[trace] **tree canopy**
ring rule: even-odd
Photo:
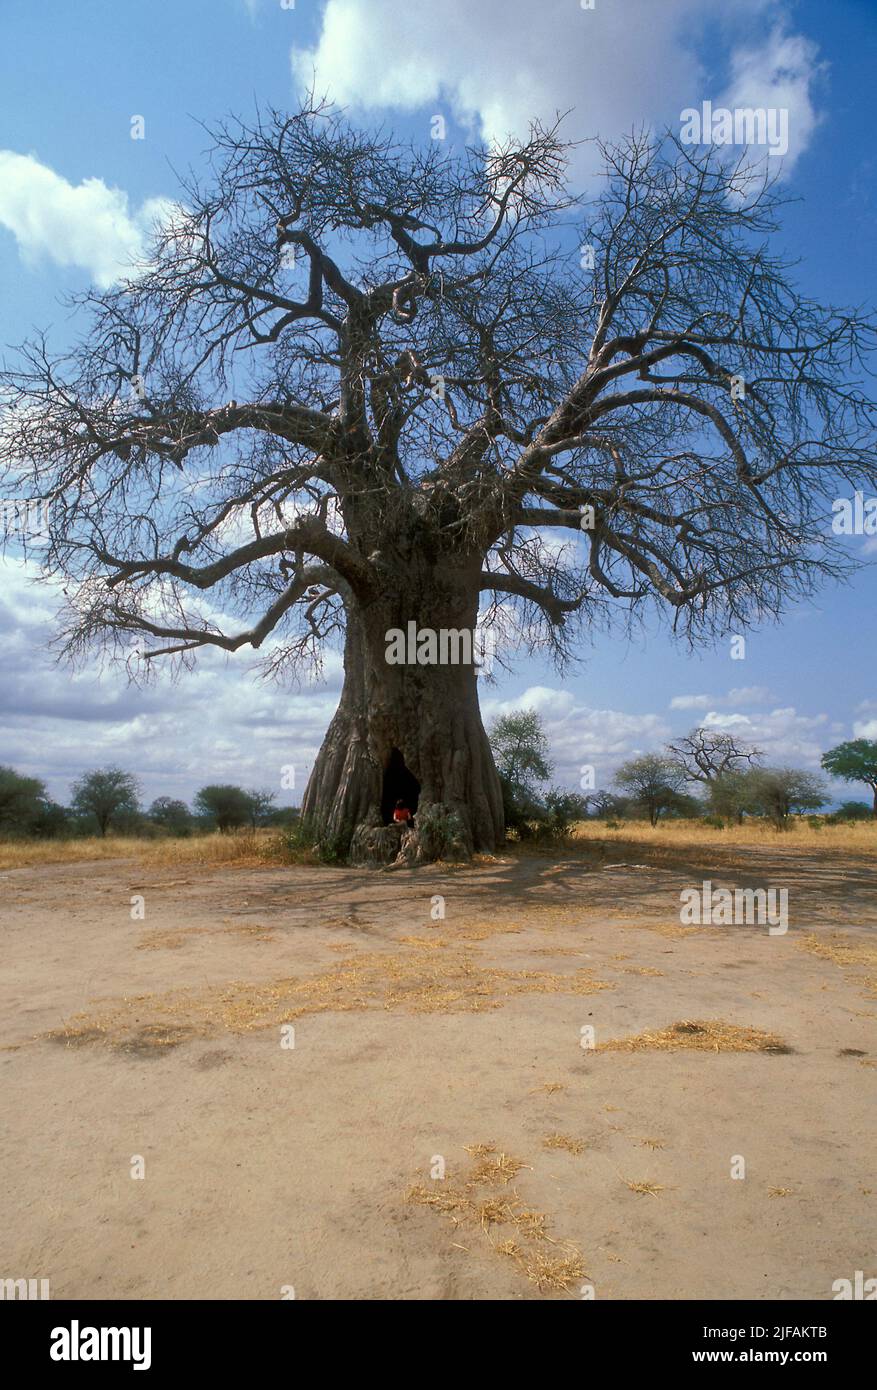
[[[825,784],[817,774],[802,770],[784,767],[768,767],[755,769],[745,774],[751,800],[755,809],[772,819],[777,829],[784,829],[792,812],[817,811],[827,800]]]
[[[549,745],[540,716],[534,710],[523,710],[496,717],[488,732],[498,772],[508,783],[514,794],[533,800],[538,797],[540,785],[552,775],[552,766],[549,759]]]
[[[662,812],[670,811],[681,804],[688,808],[681,796],[686,778],[683,771],[676,760],[660,754],[650,753],[629,760],[620,766],[615,775],[615,783],[633,802],[637,807],[645,810],[652,825],[656,825]]]
[[[105,837],[114,820],[124,815],[135,815],[139,809],[140,788],[136,776],[117,767],[113,766],[85,773],[73,783],[71,805],[78,814],[95,816],[101,837]]]
[[[667,753],[682,770],[687,781],[708,786],[727,774],[740,770],[758,761],[762,751],[744,743],[728,732],[697,727],[685,736],[668,745]]]
[[[46,789],[41,779],[29,777],[18,773],[12,768],[7,766],[0,766],[0,828],[7,829],[11,828],[22,829],[27,828],[38,816],[42,807],[46,804]]]
[[[215,823],[216,827],[223,833],[250,823],[253,813],[253,803],[250,795],[242,788],[228,784],[213,784],[201,788],[195,796],[194,805],[197,812],[206,819]]]
[[[877,817],[877,740],[860,739],[844,742],[827,751],[821,758],[822,767],[833,776],[849,782],[859,782],[869,786],[873,794],[873,813]]]
[[[840,483],[874,482],[873,407],[848,374],[873,339],[866,315],[823,308],[793,289],[785,262],[767,247],[781,199],[747,164],[642,135],[604,149],[605,185],[594,205],[582,209],[564,187],[566,147],[558,130],[534,129],[528,140],[458,157],[356,129],[326,104],[217,126],[206,178],[189,175],[142,268],[117,287],[74,297],[87,336],[60,359],[35,337],[6,375],[1,457],[22,488],[53,503],[48,569],[76,582],[66,622],[70,644],[142,636],[145,650],[254,646],[298,616],[302,632],[272,662],[316,653],[340,580],[364,595],[381,582],[380,566],[344,533],[358,502],[377,489],[393,514],[401,497],[442,529],[473,533],[491,557],[484,587],[526,603],[554,629],[568,612],[656,600],[690,631],[762,616],[847,562],[821,523]],[[193,606],[198,594],[215,588],[257,614],[250,629],[223,632]],[[585,564],[558,563],[538,537],[557,528],[587,535]],[[560,247],[559,228],[580,216],[594,269]]]

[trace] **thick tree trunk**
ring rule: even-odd
[[[302,815],[321,846],[331,854],[387,863],[402,851],[409,862],[438,857],[466,857],[474,851],[491,852],[504,837],[501,788],[479,712],[476,664],[389,664],[387,633],[415,621],[418,629],[474,631],[479,601],[475,564],[461,571],[458,562],[422,572],[410,563],[389,594],[365,608],[350,596],[347,601],[347,630],[344,659],[345,677],[341,699],[311,774],[302,803]],[[395,800],[404,799],[415,812],[415,832],[407,835],[391,824]]]

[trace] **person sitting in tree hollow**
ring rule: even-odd
[[[410,809],[406,804],[404,800],[401,799],[396,802],[393,814],[393,822],[403,827],[410,827],[412,820],[412,813]]]

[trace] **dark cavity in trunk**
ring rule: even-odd
[[[384,771],[381,807],[381,816],[384,824],[389,824],[393,818],[393,812],[398,800],[402,800],[412,813],[416,812],[420,791],[420,784],[405,764],[404,756],[399,749],[394,747],[391,752]]]

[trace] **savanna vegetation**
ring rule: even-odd
[[[609,788],[575,791],[552,782],[554,769],[543,721],[533,709],[499,716],[487,732],[500,780],[508,846],[589,843],[623,830],[625,838],[648,844],[661,835],[677,844],[705,844],[712,839],[739,845],[762,840],[765,834],[792,831],[810,841],[816,834],[836,845],[866,847],[874,844],[877,820],[869,803],[847,799],[829,812],[827,783],[814,771],[765,765],[761,751],[725,733],[699,728],[661,750],[642,754],[621,763]],[[230,784],[208,784],[198,790],[191,804],[163,795],[143,807],[138,777],[115,766],[85,772],[72,783],[69,806],[51,801],[41,780],[0,766],[0,868],[129,856],[170,863],[334,862],[296,807],[277,807],[271,789],[246,789]],[[877,762],[877,743],[862,739],[830,749],[822,758],[823,768],[844,780],[869,782]]]

